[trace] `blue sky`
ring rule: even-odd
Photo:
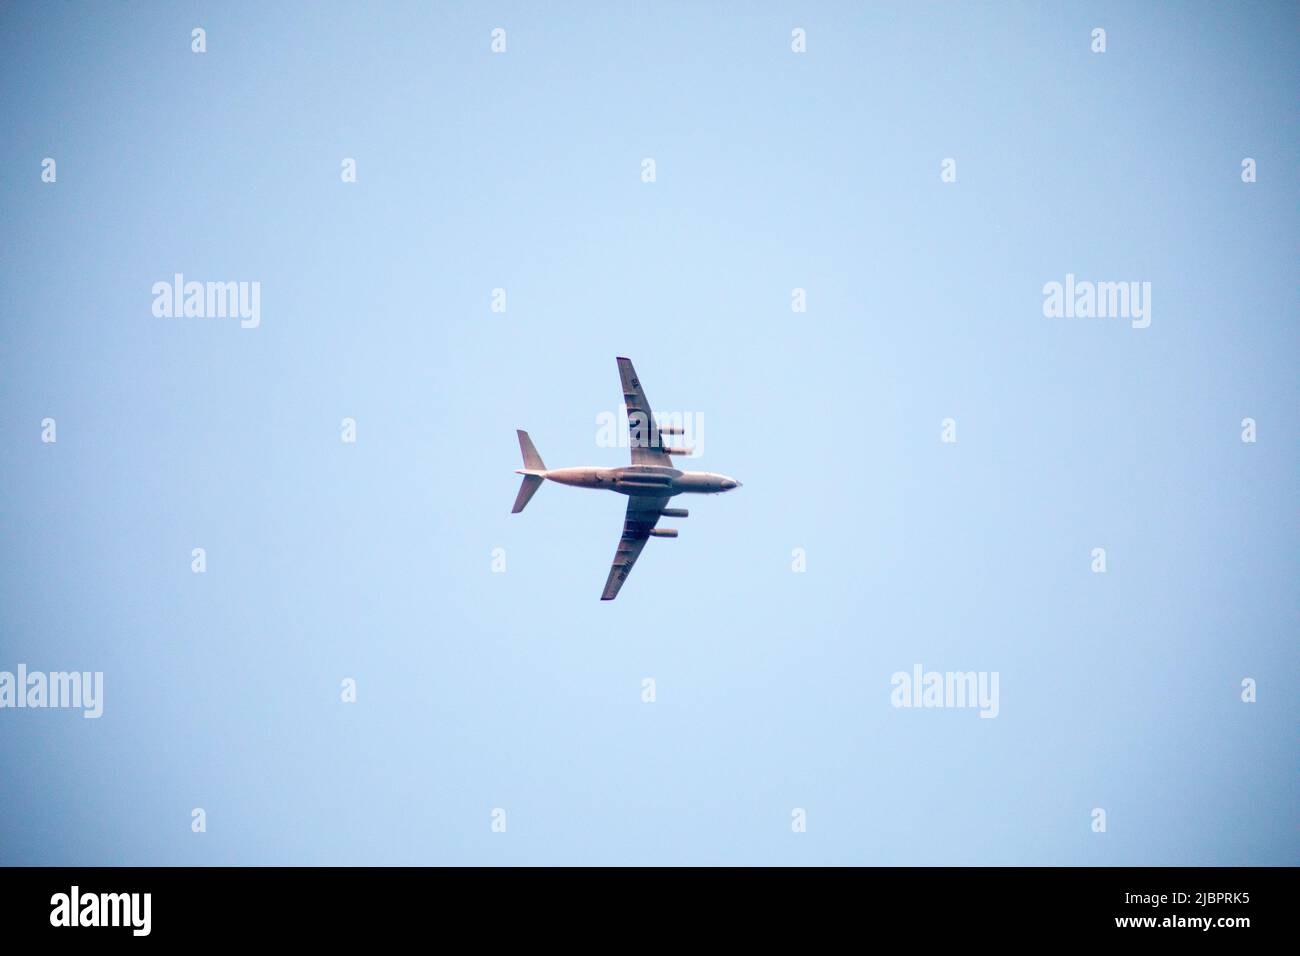
[[[0,669],[103,671],[104,717],[65,710],[0,710],[0,863],[91,864],[1296,864],[1297,222],[1294,7],[1192,4],[676,4],[557,10],[525,4],[237,5],[6,5],[1,11],[0,378]],[[627,451],[597,446],[597,415],[620,408],[615,355],[631,355],[654,406],[704,421],[702,468],[740,477],[740,491],[689,502],[679,539],[651,542],[616,602],[598,600],[621,527],[622,498],[548,485],[516,516],[517,427],[528,428],[548,466],[625,464]],[[892,708],[890,676],[915,666],[999,674],[1000,711]],[[259,281],[262,322],[153,316],[151,286],[178,273],[200,281]],[[1043,316],[1043,288],[1066,278],[1151,282],[1151,323]],[[342,418],[357,420],[357,443],[340,442]],[[192,548],[207,550],[207,572],[191,573]],[[357,703],[340,702],[342,679],[357,681]],[[807,30],[807,53],[790,51],[793,28]]]

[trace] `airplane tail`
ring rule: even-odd
[[[524,476],[511,513],[520,513],[543,483],[546,470],[544,463],[526,432],[522,430],[517,430],[518,437],[525,468],[516,472]]]
[[[523,511],[526,505],[544,481],[540,476],[525,475],[511,513],[518,513]]]
[[[545,471],[546,467],[527,433],[522,430],[517,430],[518,437],[524,463],[525,471]]]

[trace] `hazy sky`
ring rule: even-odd
[[[0,476],[0,670],[104,672],[103,717],[56,709],[0,709],[0,862],[65,864],[396,863],[1297,864],[1298,387],[1296,29],[1294,4],[445,4],[11,4],[0,6]],[[654,406],[704,423],[696,467],[737,476],[742,490],[688,501],[678,540],[652,540],[615,603],[598,601],[621,528],[624,498],[550,485],[513,516],[522,426],[550,466],[626,464],[627,451],[598,444],[598,416],[621,408],[615,355],[630,355]],[[260,283],[260,320],[154,316],[152,287],[178,274],[197,281]],[[1044,284],[1077,280],[1150,283],[1148,328],[1121,318],[1045,318]],[[999,710],[892,707],[892,674],[924,670],[997,673]]]

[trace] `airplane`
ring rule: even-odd
[[[672,497],[683,493],[716,494],[742,487],[740,481],[717,473],[684,471],[674,468],[669,456],[690,454],[691,449],[663,447],[658,438],[663,434],[684,434],[681,426],[658,426],[630,359],[618,356],[617,361],[629,423],[632,465],[618,468],[578,467],[547,469],[526,431],[516,430],[525,467],[515,472],[524,476],[511,513],[522,512],[544,480],[585,488],[605,489],[629,496],[623,531],[601,598],[602,602],[614,600],[650,537],[677,538],[678,530],[655,527],[660,517],[687,517],[688,510],[666,507]]]

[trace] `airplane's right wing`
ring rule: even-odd
[[[629,436],[631,448],[631,460],[633,465],[656,465],[673,467],[672,460],[661,444],[652,410],[630,360],[624,356],[617,359],[629,424]]]
[[[638,558],[659,518],[661,510],[671,501],[668,497],[629,496],[624,529],[600,600],[614,600]]]

